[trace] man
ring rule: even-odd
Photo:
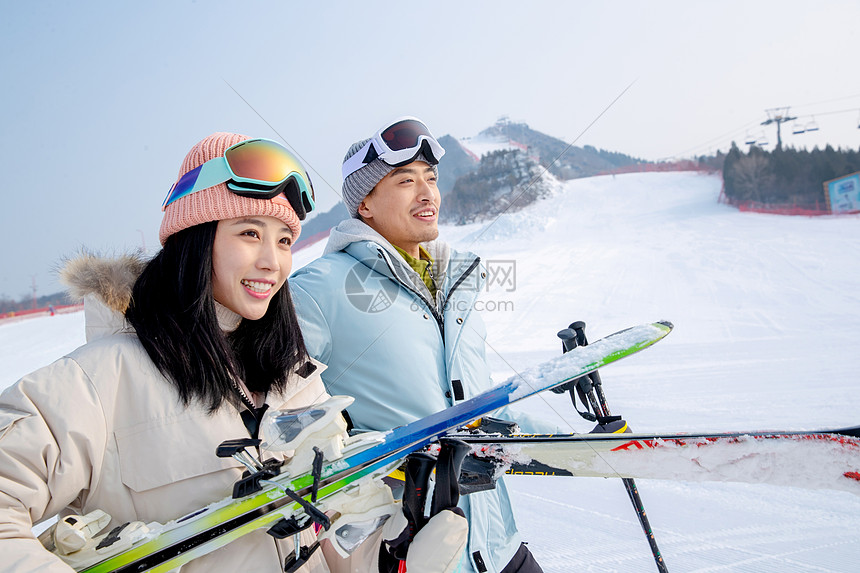
[[[437,187],[438,161],[445,152],[423,123],[415,118],[404,118],[382,128],[373,137],[351,145],[343,161],[343,199],[352,218],[333,228],[323,256],[295,273],[289,282],[308,351],[329,367],[322,375],[329,393],[354,395],[356,401],[347,412],[355,428],[363,430],[387,430],[447,408],[493,386],[485,356],[485,327],[473,306],[487,275],[473,253],[458,253],[437,238],[441,196]],[[479,572],[537,572],[542,571],[518,535],[504,482],[500,480],[496,489],[461,497],[460,505],[469,520],[469,542],[464,570]]]

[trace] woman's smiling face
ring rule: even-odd
[[[293,239],[290,229],[279,219],[268,216],[253,216],[218,221],[213,247],[213,294],[216,301],[248,320],[258,320],[264,316],[272,298],[284,284],[291,270],[292,258],[291,247]]]

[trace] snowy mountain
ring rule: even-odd
[[[739,212],[718,202],[720,177],[690,173],[649,173],[577,179],[565,182],[549,196],[520,211],[480,223],[442,227],[442,236],[456,246],[481,254],[491,278],[480,309],[488,328],[488,349],[496,381],[561,352],[556,332],[576,320],[585,320],[590,340],[629,326],[658,319],[672,320],[676,330],[657,346],[601,371],[609,406],[639,431],[693,431],[832,428],[858,424],[860,354],[856,350],[860,316],[860,217],[786,217]],[[860,560],[860,496],[845,492],[757,485],[636,480],[657,539],[670,572],[856,571]],[[656,569],[620,479],[548,478],[518,476],[508,479],[521,531],[546,572],[650,572]],[[0,388],[83,342],[83,316],[79,313],[0,325]],[[592,426],[573,413],[568,397],[548,394],[526,400],[521,407],[572,431],[588,431]],[[295,268],[321,255],[325,240],[294,253]]]
[[[480,165],[480,157],[463,145],[461,141],[449,135],[438,138],[440,143],[446,151],[440,162],[438,186],[443,198],[453,189],[458,179],[464,175],[474,172]]]
[[[445,197],[440,214],[440,221],[455,224],[464,224],[494,218],[503,213],[511,213],[521,210],[539,199],[548,197],[558,185],[558,181],[542,166],[536,160],[520,149],[502,149],[488,153],[482,158],[477,170],[463,175],[457,179],[453,189]]]
[[[492,126],[482,131],[476,136],[459,140],[459,143],[475,157],[479,158],[491,152],[506,149],[518,149],[526,153],[556,177],[565,180],[589,176],[644,162],[622,153],[600,150],[588,145],[579,147],[531,128],[526,123],[513,121],[503,116]]]

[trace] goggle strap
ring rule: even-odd
[[[180,189],[185,188],[189,189],[193,187],[193,182],[195,182],[199,174],[200,166],[186,173],[173,184],[169,190],[162,204],[162,211],[164,211],[167,205],[168,205],[177,199],[188,194],[186,191],[181,191]]]
[[[194,191],[202,190],[219,184],[231,178],[231,173],[224,157],[218,157],[203,164],[200,174],[196,183]],[[219,159],[222,161],[217,161]]]
[[[186,190],[181,190],[177,189],[176,185],[172,188],[161,209],[163,209],[171,203],[181,198],[201,190],[220,184],[231,177],[226,161],[223,157],[218,157],[204,163],[196,169],[189,172],[178,181],[177,185],[183,182],[184,179],[196,171],[197,175],[191,187]]]
[[[377,151],[375,146],[371,145],[368,150],[363,161],[364,164],[368,164],[379,157],[379,153]]]
[[[369,153],[368,148],[375,149],[373,146],[373,139],[370,139],[364,146],[346,160],[342,165],[342,178],[345,179],[350,175],[363,167],[367,163],[365,159]]]

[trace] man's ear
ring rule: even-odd
[[[362,219],[368,219],[372,218],[372,213],[366,202],[366,197],[365,200],[362,200],[358,207],[357,212]]]

